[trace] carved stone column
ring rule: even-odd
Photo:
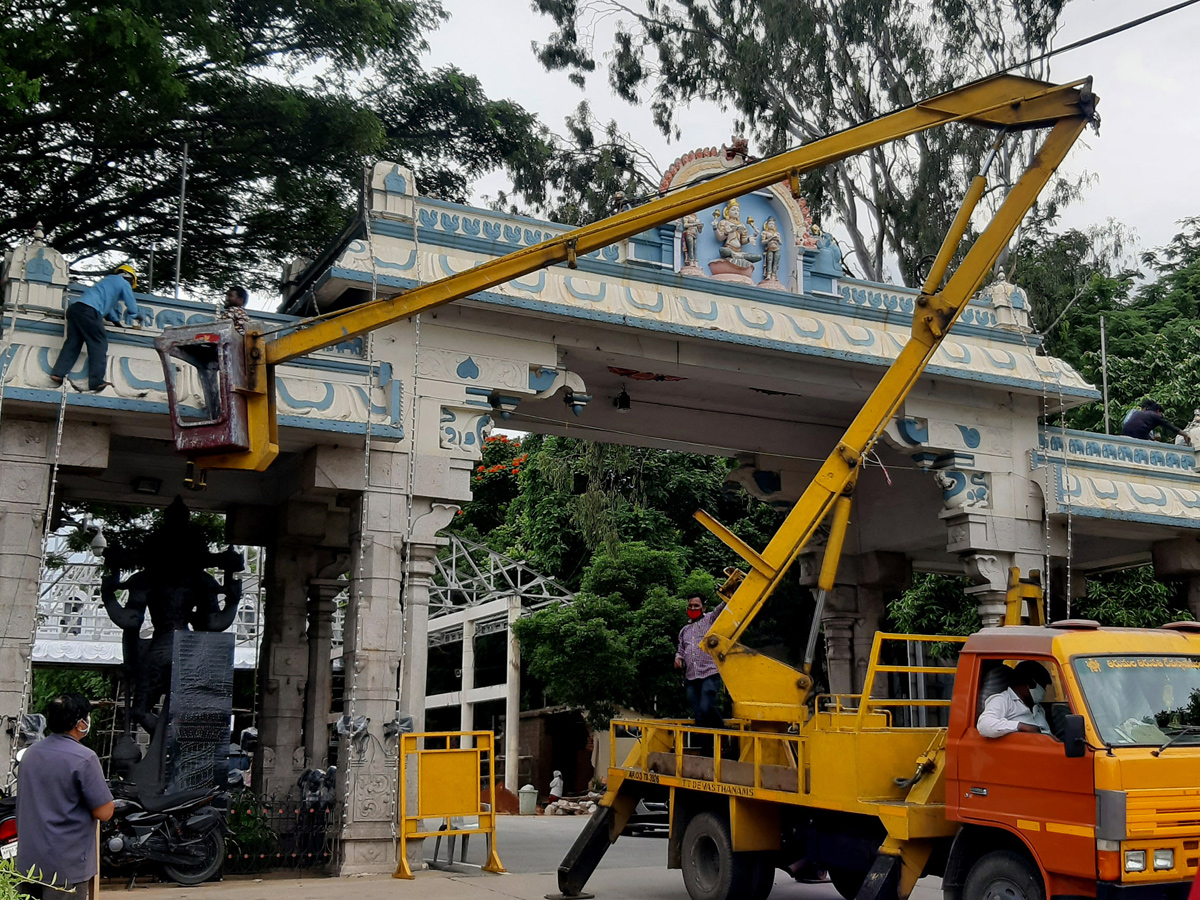
[[[1006,609],[1007,584],[1008,570],[1011,565],[1011,554],[998,553],[977,553],[966,556],[963,560],[967,575],[977,584],[966,589],[968,596],[974,597],[983,628],[999,626],[1003,621]]]
[[[309,666],[309,648],[306,634],[308,587],[322,560],[316,549],[326,536],[327,503],[290,501],[278,513],[275,536],[267,550],[266,583],[260,682],[259,751],[255,759],[254,782],[260,791],[271,796],[284,796],[294,787],[306,764],[304,735],[306,686]]]
[[[464,731],[473,730],[474,724],[474,704],[468,698],[468,693],[474,686],[474,644],[476,628],[476,622],[470,618],[463,622],[462,635],[460,674],[460,718],[459,729]]]
[[[404,617],[401,600],[403,534],[407,523],[407,497],[397,488],[406,483],[407,461],[402,453],[372,450],[370,488],[358,501],[367,508],[354,510],[351,517],[352,539],[351,588],[345,623],[343,654],[345,666],[344,710],[350,717],[367,716],[369,733],[382,742],[384,724],[395,717],[397,708],[398,671],[404,638]],[[395,865],[392,834],[396,767],[394,752],[382,754],[369,738],[360,750],[343,736],[338,753],[338,799],[344,801],[340,875],[393,872]],[[359,526],[365,517],[365,531]]]
[[[413,717],[416,730],[423,730],[428,650],[428,624],[430,593],[438,548],[448,543],[445,538],[438,537],[438,532],[448,526],[459,506],[418,498],[415,505],[415,513],[410,540],[407,580],[404,591],[405,621],[405,646],[406,660],[402,670],[400,693],[400,709]]]
[[[310,581],[308,591],[307,618],[308,668],[304,715],[304,748],[307,766],[323,767],[328,763],[329,729],[332,701],[332,618],[336,608],[335,598],[344,590],[348,583],[345,579],[317,577]]]
[[[829,689],[832,694],[854,694],[854,670],[853,637],[855,620],[853,616],[835,613],[822,617],[826,647],[826,657],[829,682]]]
[[[55,437],[54,423],[19,420],[6,417],[0,432],[0,469],[4,473],[0,481],[0,595],[3,599],[7,625],[0,641],[0,716],[15,716],[19,714],[32,648],[30,641],[37,611],[42,542]],[[7,772],[11,759],[10,738],[6,729],[0,729],[0,763]]]

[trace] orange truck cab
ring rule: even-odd
[[[996,873],[1009,872],[1016,895],[1026,894],[1030,878],[1044,897],[1179,898],[1186,896],[1200,863],[1200,623],[1183,622],[1156,629],[1102,628],[1092,621],[1072,620],[1049,627],[1010,626],[983,630],[969,638],[960,653],[947,733],[945,786],[947,819],[962,823],[947,858],[943,882],[946,900],[973,899],[980,883],[996,884]],[[1041,706],[1052,734],[1017,732],[994,738],[982,736],[976,724],[988,698],[1010,688],[1014,666],[1026,659],[1042,665],[1051,677]]]

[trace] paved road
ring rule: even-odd
[[[414,881],[398,881],[386,877],[241,880],[237,879],[191,888],[155,885],[153,900],[409,900],[537,900],[557,890],[555,874],[559,863],[587,820],[582,817],[505,817],[499,818],[497,846],[508,875],[488,875],[478,870],[484,859],[483,840],[471,840],[466,866],[420,872]],[[587,887],[601,900],[688,900],[679,871],[665,869],[666,840],[655,837],[624,837],[611,848]],[[831,885],[800,885],[779,872],[770,900],[841,900]],[[925,879],[913,894],[913,900],[940,900],[940,886],[935,879]],[[433,842],[426,842],[426,857],[433,857]],[[440,859],[444,862],[446,849],[443,843]]]

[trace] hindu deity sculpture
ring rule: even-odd
[[[769,216],[766,221],[759,235],[759,239],[763,252],[763,279],[759,282],[759,286],[775,289],[784,289],[779,279],[778,275],[781,259],[781,254],[784,243],[783,233],[779,230],[774,216]]]
[[[685,274],[703,274],[699,267],[697,252],[699,237],[705,227],[696,214],[692,213],[683,217],[682,224],[682,243],[683,265],[681,271]]]
[[[162,525],[148,537],[145,550],[136,561],[106,551],[106,561],[113,573],[103,578],[101,591],[105,609],[114,623],[123,630],[124,667],[132,698],[131,719],[153,735],[158,720],[154,711],[171,686],[173,636],[177,630],[222,632],[233,623],[241,596],[241,581],[234,576],[244,567],[242,554],[233,549],[211,553],[202,532],[190,520],[189,511],[178,496],[166,511]],[[148,612],[154,630],[146,640],[139,633]],[[213,566],[224,570],[221,583],[205,570]],[[141,570],[121,581],[119,571],[132,567]],[[121,588],[129,592],[123,605],[117,595]]]
[[[764,258],[759,254],[751,251],[757,237],[751,233],[753,229],[753,218],[742,223],[739,203],[734,199],[721,211],[713,210],[713,230],[720,246],[718,250],[720,259],[712,261],[709,266],[714,278],[721,280],[735,281],[752,284],[751,272],[755,264]]]

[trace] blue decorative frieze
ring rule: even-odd
[[[1039,447],[1032,457],[1035,468],[1048,461],[1057,462],[1064,461],[1069,468],[1077,465],[1089,468],[1120,470],[1144,470],[1195,477],[1196,463],[1195,451],[1184,445],[1167,444],[1073,430],[1043,429],[1039,431]]]
[[[437,201],[422,199],[417,210],[417,220],[420,228],[452,235],[460,235],[518,247],[532,246],[559,236],[571,230],[567,227],[521,219],[512,220],[494,219],[470,215],[471,208],[448,204],[444,207]],[[599,250],[580,255],[580,257],[617,262],[620,255],[618,246],[610,245]],[[509,248],[500,248],[497,252],[509,252]]]
[[[918,292],[902,288],[886,288],[865,282],[842,279],[840,286],[840,293],[844,304],[852,307],[872,309],[908,315],[912,315]],[[991,303],[985,304],[973,299],[958,319],[960,323],[993,328],[996,324],[996,314],[990,309]]]

